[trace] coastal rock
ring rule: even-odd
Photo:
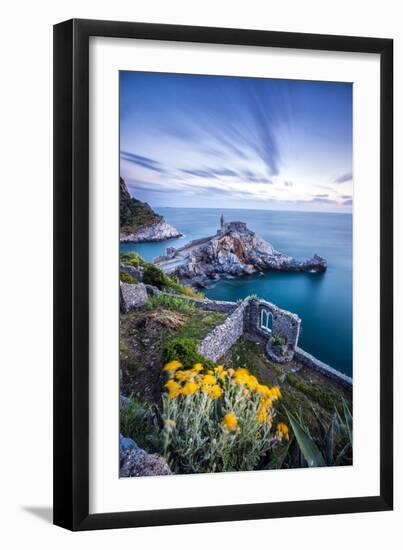
[[[122,312],[127,312],[133,309],[140,308],[146,303],[148,298],[146,286],[142,283],[135,284],[131,284],[120,282],[120,307]]]
[[[170,469],[164,458],[156,454],[150,454],[139,448],[137,444],[132,439],[124,437],[120,434],[120,477],[134,477],[147,476],[168,475],[172,474]]]
[[[180,237],[183,235],[164,220],[161,220],[146,227],[142,227],[135,232],[127,235],[121,234],[120,237],[120,242],[129,242],[133,243],[148,242],[157,242]]]
[[[209,279],[214,279],[218,277],[230,278],[265,270],[288,271],[303,271],[313,273],[324,272],[327,268],[326,260],[315,254],[311,259],[304,261],[299,261],[290,256],[276,250],[271,244],[249,229],[244,222],[230,222],[223,224],[214,236],[192,241],[186,245],[177,249],[170,247],[167,255],[156,258],[155,262],[157,266],[169,275],[176,275],[182,280],[196,281],[200,287]]]
[[[164,220],[163,216],[158,214],[146,203],[138,200],[131,196],[124,180],[120,177],[120,241],[136,243],[141,242],[150,242],[161,241],[182,236],[182,234]]]

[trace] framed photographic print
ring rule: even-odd
[[[389,510],[393,507],[393,311],[392,307],[393,191],[393,41],[386,39],[84,20],[71,20],[54,26],[54,524],[78,530]]]

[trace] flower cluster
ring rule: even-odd
[[[251,398],[255,396],[259,398],[256,414],[257,421],[262,424],[272,420],[271,410],[275,401],[282,397],[278,386],[272,387],[259,383],[258,379],[245,368],[233,369],[226,369],[221,365],[206,370],[202,364],[198,363],[190,369],[183,369],[183,365],[178,361],[174,360],[164,366],[163,371],[170,377],[164,386],[168,392],[168,399],[174,399],[181,395],[188,396],[200,392],[205,393],[210,399],[219,399],[226,391],[230,391],[231,387],[242,387],[242,396]],[[222,426],[229,431],[237,431],[238,423],[234,414],[230,412],[224,416]],[[232,421],[234,417],[236,424]]]
[[[191,395],[197,392],[201,392],[206,393],[211,399],[218,399],[223,393],[223,388],[219,385],[219,381],[225,379],[226,373],[223,366],[218,366],[213,369],[205,370],[202,364],[199,363],[194,365],[192,369],[182,370],[182,364],[178,361],[172,361],[165,365],[163,369],[171,378],[163,385],[168,391],[168,395],[169,399],[174,399],[180,395],[186,396]]]
[[[276,413],[275,402],[282,397],[279,388],[263,384],[245,368],[232,369],[219,365],[211,368],[200,363],[196,363],[190,368],[185,368],[178,360],[172,360],[163,367],[165,392],[162,398],[162,417],[164,421],[164,455],[174,472],[244,471],[254,469],[262,459],[267,459],[268,454],[288,436],[287,426],[273,425]],[[204,451],[207,444],[208,452]]]

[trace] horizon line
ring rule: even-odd
[[[320,214],[324,213],[329,214],[338,214],[336,215],[344,214],[348,214],[352,215],[353,211],[340,212],[323,210],[324,211],[316,210],[302,210],[280,209],[249,208],[235,207],[231,208],[225,207],[221,208],[217,207],[216,208],[210,207],[203,207],[173,206],[154,205],[150,205],[153,209],[162,208],[170,208],[193,209],[198,210],[202,209],[209,210],[219,210],[217,211],[226,210],[243,210],[275,212],[286,212],[301,213]]]

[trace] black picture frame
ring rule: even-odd
[[[54,524],[72,530],[83,530],[239,520],[391,510],[393,506],[393,162],[393,39],[319,35],[223,28],[216,28],[73,19],[54,26]],[[373,53],[380,54],[381,66],[380,180],[381,184],[380,212],[381,216],[380,357],[380,493],[372,496],[349,498],[236,505],[95,514],[89,514],[89,244],[89,42],[92,36],[301,49]]]

